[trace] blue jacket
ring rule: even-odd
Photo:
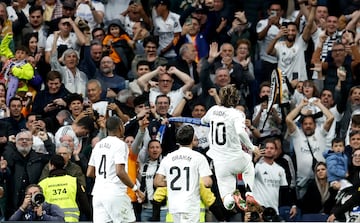
[[[49,221],[64,222],[64,213],[61,208],[57,205],[44,202],[42,206],[43,212],[43,216],[41,217],[37,216],[34,212],[32,208],[29,208],[24,211],[26,212],[24,212],[19,209],[9,218],[9,221]]]
[[[324,152],[324,156],[326,160],[327,168],[327,176],[328,182],[331,182],[340,180],[345,178],[348,171],[348,157],[343,152],[339,153],[334,152],[331,150],[329,150]]]

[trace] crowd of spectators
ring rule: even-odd
[[[65,173],[76,178],[76,183],[88,197],[77,202],[80,213],[75,220],[91,220],[91,194],[93,180],[85,176],[92,148],[96,143],[107,135],[105,124],[107,117],[118,116],[125,125],[124,140],[130,149],[128,173],[146,195],[145,201],[139,204],[135,194],[128,190],[138,221],[165,220],[166,203],[156,201],[157,195],[152,181],[162,157],[177,149],[175,134],[180,124],[170,120],[175,117],[201,118],[211,106],[219,104],[219,89],[230,84],[235,85],[242,97],[237,107],[246,117],[246,130],[253,142],[262,147],[261,155],[253,157],[256,172],[254,196],[265,208],[263,213],[241,213],[240,217],[234,213],[226,211],[219,200],[216,185],[211,189],[217,199],[205,203],[210,211],[206,216],[207,220],[246,221],[265,220],[269,218],[269,209],[273,208],[274,219],[321,221],[347,220],[360,214],[352,209],[358,203],[359,192],[347,188],[360,188],[360,10],[360,2],[355,0],[259,0],[243,1],[221,0],[98,0],[16,0],[0,2],[0,169],[0,219],[8,219],[15,213],[20,219],[24,204],[30,203],[28,190],[48,191],[35,185],[54,174],[47,164],[54,153],[64,157]],[[196,150],[205,155],[209,145],[208,139],[209,127],[194,125],[197,144]],[[346,194],[354,197],[346,201],[335,195]],[[241,176],[237,183],[241,189]]]

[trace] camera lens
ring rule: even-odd
[[[39,193],[35,193],[32,197],[32,201],[33,205],[38,206],[40,206],[43,202],[44,204],[45,199],[44,195],[42,193],[38,192]]]

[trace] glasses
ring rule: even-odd
[[[336,53],[343,52],[346,50],[344,49],[332,49],[332,52]]]
[[[65,22],[61,24],[64,26],[71,26],[69,22]]]
[[[171,80],[159,80],[160,83],[171,83],[173,81]]]
[[[356,158],[360,158],[360,154],[353,154],[353,156],[351,157]]]
[[[28,142],[32,140],[31,138],[18,138],[17,142],[18,141],[24,141]]]

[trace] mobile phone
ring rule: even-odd
[[[298,72],[293,72],[293,78],[291,79],[295,80],[298,79],[298,75],[299,77]]]
[[[270,17],[276,17],[277,16],[277,12],[273,10],[271,11],[270,12]]]
[[[186,21],[185,22],[186,25],[192,25],[192,18],[191,17],[187,17]]]
[[[38,121],[42,119],[42,116],[40,115],[36,115],[35,120]]]

